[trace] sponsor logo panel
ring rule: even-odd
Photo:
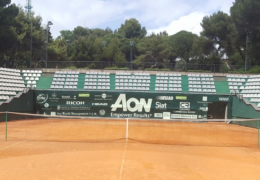
[[[176,96],[176,100],[187,100],[187,96]]]
[[[180,102],[180,110],[186,110],[190,109],[190,102]]]
[[[77,96],[86,98],[90,97],[90,94],[80,94]]]
[[[143,112],[143,109],[146,112],[150,112],[153,99],[149,98],[147,101],[143,98],[139,98],[141,99],[139,100],[135,98],[126,99],[126,95],[124,94],[120,94],[115,103],[116,104],[112,104],[111,109],[112,107],[111,111],[117,111],[117,109],[121,109],[125,112],[129,111],[132,112]]]
[[[45,103],[48,99],[48,94],[39,94],[36,98],[36,102],[39,104],[41,104]]]
[[[108,95],[105,93],[104,93],[100,95],[95,95],[95,96],[94,100],[105,101],[109,101],[114,100],[112,98],[113,96],[112,95]]]
[[[157,118],[162,118],[163,116],[163,114],[161,113],[154,113],[154,117]]]
[[[156,102],[155,105],[155,109],[166,110],[167,110],[167,103]]]
[[[92,106],[108,106],[108,103],[92,103]]]
[[[185,118],[192,119],[197,119],[197,115],[185,114],[171,114],[171,119],[179,118],[182,119],[187,119]]]
[[[170,100],[174,100],[174,97],[172,96],[158,96],[157,95],[156,100],[164,100],[169,101]]]
[[[171,113],[169,112],[163,112],[163,119],[171,119]]]
[[[229,100],[229,98],[227,97],[219,97],[219,101],[226,102],[230,101]]]

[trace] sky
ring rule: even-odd
[[[167,31],[169,35],[171,35],[183,30],[189,31],[199,35],[202,30],[200,23],[201,23],[204,16],[209,16],[218,11],[222,11],[229,14],[230,8],[235,0],[161,0],[159,1],[151,0],[74,0],[31,0],[33,8],[32,11],[34,11],[36,15],[40,15],[43,20],[42,24],[46,25],[48,21],[52,21],[51,32],[54,38],[60,35],[60,30],[72,30],[76,27],[79,26],[91,28],[100,28],[104,29],[109,26],[113,30],[118,29],[127,19],[134,18],[138,20],[141,25],[145,27],[149,35],[153,32],[157,33],[163,31]],[[14,4],[25,6],[27,0],[11,0]]]

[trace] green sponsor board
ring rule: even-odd
[[[215,102],[226,102],[230,109],[232,101],[232,96],[224,95],[221,96],[217,95],[207,95],[185,94],[161,93],[130,92],[121,93],[119,92],[97,92],[65,91],[35,90],[35,96],[36,109],[38,113],[50,115],[75,116],[103,117],[126,118],[141,118],[170,119],[206,119],[208,112],[208,104]]]

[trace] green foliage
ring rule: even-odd
[[[188,70],[188,72],[199,72],[210,73],[212,71],[202,70]]]
[[[244,65],[246,54],[252,66],[260,65],[260,10],[260,0],[235,0],[229,15],[220,11],[208,16],[204,17],[201,23],[203,30],[200,36],[186,31],[182,31],[170,36],[164,31],[157,34],[151,33],[148,37],[146,28],[139,23],[139,21],[133,18],[127,20],[114,32],[108,27],[104,29],[96,28],[92,29],[84,27],[78,26],[71,30],[61,30],[60,35],[54,41],[50,31],[48,35],[48,44],[44,43],[46,40],[46,31],[42,24],[42,18],[32,13],[28,14],[20,7],[10,4],[11,0],[0,0],[0,66],[6,65],[8,67],[29,67],[31,36],[31,26],[32,28],[32,45],[33,49],[32,58],[32,67],[46,59],[45,54],[47,47],[48,53],[48,67],[56,67],[61,61],[65,61],[63,67],[70,66],[80,68],[90,64],[85,68],[93,69],[97,69],[106,67],[111,68],[125,68],[132,62],[134,69],[165,70],[174,68],[174,70],[183,71],[190,71],[194,72],[200,68],[199,72],[211,70],[215,72],[232,72],[227,66],[221,66],[221,59],[225,58],[230,64],[231,70]],[[249,72],[254,72],[258,73],[258,69],[254,67]],[[246,49],[246,37],[248,37],[248,46]],[[134,45],[130,47],[130,41],[134,41]],[[40,63],[38,67],[44,67]]]
[[[125,20],[125,24],[122,24],[120,28],[118,29],[118,33],[122,34],[123,35],[127,38],[143,38],[147,33],[146,29],[145,27],[141,27],[141,25],[136,19],[132,18],[133,19]]]
[[[224,62],[221,67],[220,70],[220,72],[225,73],[227,73],[230,69],[228,67],[226,62]]]
[[[152,68],[145,68],[146,71],[170,71],[170,69],[166,69]]]
[[[129,68],[125,67],[109,67],[105,68],[105,70],[129,70]]]
[[[90,63],[92,64],[89,64],[87,68],[90,69],[96,69],[96,67],[97,67],[95,63]]]

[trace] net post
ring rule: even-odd
[[[128,120],[127,118],[126,125],[126,140],[128,140]]]
[[[5,137],[5,141],[7,141],[7,126],[8,114],[7,116],[8,112],[6,112],[6,119],[5,117],[6,124]]]

